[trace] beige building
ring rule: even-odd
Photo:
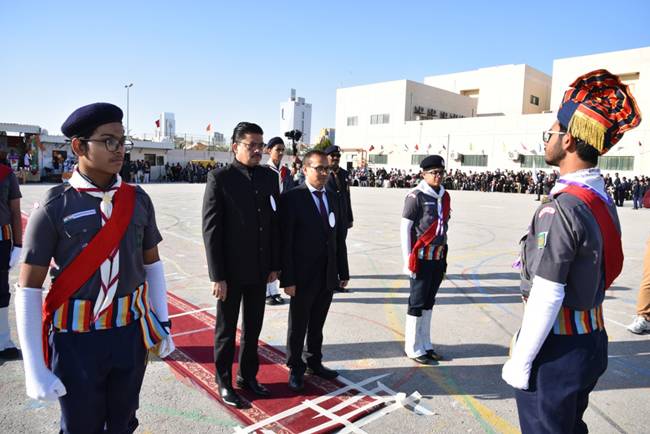
[[[417,170],[419,162],[427,155],[437,153],[448,159],[448,167],[466,170],[529,169],[544,167],[542,133],[552,125],[564,91],[575,78],[594,69],[604,68],[619,75],[632,91],[643,114],[650,105],[650,47],[555,60],[552,77],[527,65],[505,65],[464,72],[426,77],[424,83],[402,80],[338,89],[336,107],[337,144],[343,148],[369,150],[369,165]],[[621,172],[627,175],[650,174],[650,135],[647,120],[634,130],[628,132],[617,146],[600,160],[603,170]],[[359,163],[360,152],[344,153],[344,161]]]

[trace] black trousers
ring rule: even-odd
[[[118,433],[122,434],[134,432],[138,425],[136,414],[139,404],[139,395],[145,371],[147,359],[139,321],[135,321],[126,326],[83,333],[54,333],[50,338],[52,349],[52,371],[64,384],[67,394],[59,398],[61,410],[60,432],[73,434]]]
[[[247,380],[255,379],[259,368],[259,363],[257,351],[259,335],[262,327],[265,307],[266,282],[251,285],[229,285],[226,300],[217,302],[217,310],[215,330],[214,356],[216,368],[216,379],[219,384],[232,385],[232,368],[235,352],[235,339],[240,307],[243,303],[243,322],[240,342],[239,361],[239,375]]]
[[[287,344],[287,364],[292,370],[303,374],[307,367],[319,367],[322,362],[323,327],[331,304],[333,293],[331,289],[327,289],[325,283],[325,273],[323,272],[322,278],[315,280],[322,283],[315,287],[297,287],[295,296],[291,298],[289,313]],[[305,336],[306,338],[306,349],[305,346]]]
[[[589,394],[594,388],[599,378],[607,368],[608,339],[606,331],[596,331],[588,334],[572,336],[562,336],[551,333],[547,338],[533,363],[530,377],[528,390],[515,390],[515,395],[521,428],[523,434],[580,433],[588,433],[588,428],[582,418],[588,404]]]
[[[422,310],[428,310],[432,309],[435,303],[435,298],[443,279],[447,267],[446,258],[438,260],[422,260],[418,259],[419,266],[415,279],[409,279],[410,287],[410,292],[408,302],[408,315],[419,317],[422,315]]]
[[[4,240],[0,242],[0,308],[8,307],[10,302],[9,277],[9,263],[12,247],[12,240]]]

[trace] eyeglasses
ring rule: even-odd
[[[251,143],[237,142],[240,144],[250,151],[255,150],[262,150],[264,146],[264,144],[262,143]]]
[[[124,147],[127,151],[133,149],[133,142],[125,137],[117,138],[112,136],[105,139],[95,139],[91,138],[87,139],[80,139],[81,141],[86,142],[90,142],[103,143],[109,152],[116,152],[120,147]]]
[[[341,154],[337,153],[334,153],[330,154],[330,157],[335,158],[340,158],[341,156]]]
[[[327,173],[330,171],[330,167],[328,166],[307,166],[310,167],[312,169],[317,170],[315,171],[323,173]]]
[[[443,169],[434,169],[426,171],[425,171],[422,173],[429,174],[430,174],[434,176],[441,176],[445,174],[445,170]]]
[[[551,135],[553,134],[562,135],[566,134],[566,132],[556,131],[548,130],[543,132],[543,142],[546,143],[551,139]]]

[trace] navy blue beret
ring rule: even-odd
[[[117,122],[122,122],[123,116],[122,110],[118,107],[109,103],[94,103],[76,109],[66,120],[61,127],[61,131],[66,137],[71,138],[75,136],[80,137],[89,137],[94,131],[98,127],[105,124]]]
[[[443,158],[437,155],[430,155],[422,160],[420,164],[421,169],[440,168],[444,168],[445,166],[445,162]]]
[[[333,153],[340,153],[340,147],[339,147],[335,145],[331,145],[324,150],[325,154],[329,155]]]
[[[279,144],[285,145],[284,144],[284,142],[282,138],[278,137],[274,137],[270,139],[266,145],[268,149],[271,149],[275,146]]]

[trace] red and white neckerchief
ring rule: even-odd
[[[418,190],[426,194],[435,198],[437,202],[437,209],[438,225],[436,231],[436,236],[440,236],[443,235],[444,229],[444,219],[442,207],[442,199],[445,193],[444,187],[440,184],[440,189],[437,193],[426,181],[422,180],[419,183],[411,192]]]
[[[119,247],[117,247],[101,265],[100,270],[101,280],[99,292],[94,304],[93,311],[93,321],[96,321],[103,312],[111,306],[118,286],[119,278]],[[113,207],[112,199],[115,193],[121,185],[122,181],[119,174],[116,175],[117,179],[115,183],[107,190],[103,190],[94,185],[81,175],[76,167],[68,183],[76,190],[97,198],[101,200],[100,207],[101,222],[103,227],[110,218],[112,213]]]

